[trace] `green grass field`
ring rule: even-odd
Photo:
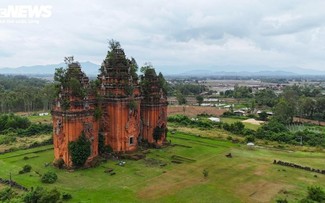
[[[295,202],[305,195],[307,186],[318,185],[325,187],[325,175],[318,174],[316,178],[314,173],[271,164],[274,159],[286,161],[322,169],[325,169],[325,153],[292,152],[262,149],[264,148],[249,149],[243,145],[233,144],[229,142],[193,136],[180,133],[176,133],[167,137],[176,145],[161,149],[151,149],[146,159],[157,160],[168,165],[162,167],[156,164],[148,164],[147,160],[132,161],[127,159],[125,167],[117,166],[115,161],[110,160],[96,168],[74,171],[60,170],[50,166],[46,167],[45,164],[53,161],[53,152],[52,146],[47,146],[0,155],[0,177],[8,179],[10,172],[15,181],[27,187],[33,187],[40,185],[50,188],[55,188],[72,194],[73,198],[70,202],[274,202],[277,198],[285,197],[291,202]],[[57,182],[51,185],[42,184],[36,171],[42,174],[49,170],[57,172],[59,178]],[[33,172],[25,174],[18,175],[18,171],[26,164],[30,164]],[[178,164],[172,163],[173,155],[193,160]],[[108,168],[113,168],[117,175],[111,176],[103,171]],[[209,172],[208,177],[204,177],[202,173],[205,168]],[[224,157],[227,153],[232,153],[233,158]],[[23,160],[26,155],[29,159]]]
[[[27,118],[33,123],[52,123],[52,117],[50,113],[49,115],[41,116],[36,115],[38,116],[28,116]]]

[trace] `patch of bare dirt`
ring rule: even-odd
[[[260,125],[266,122],[262,121],[260,121],[253,119],[248,119],[241,122],[246,123],[248,123],[256,125]]]
[[[246,197],[248,203],[249,202],[260,202],[258,203],[270,202],[279,192],[290,189],[288,188],[290,187],[284,184],[268,182],[264,181],[259,181],[261,182],[250,183],[240,184],[237,189],[236,192],[240,193],[241,195]]]
[[[184,115],[191,117],[195,117],[198,114],[211,114],[217,116],[221,116],[224,112],[228,111],[224,109],[219,109],[216,107],[210,107],[192,106],[187,106],[173,105],[169,105],[167,109],[168,116],[171,115],[181,114]]]

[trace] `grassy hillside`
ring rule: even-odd
[[[260,148],[254,149],[249,149],[245,146],[217,140],[176,133],[168,137],[174,145],[163,149],[152,149],[145,160],[134,161],[126,160],[125,167],[117,166],[115,161],[110,160],[96,168],[71,172],[61,170],[45,165],[53,160],[52,146],[42,147],[0,155],[0,177],[8,179],[10,171],[14,180],[27,187],[41,185],[49,188],[54,187],[72,194],[73,198],[70,202],[271,202],[280,197],[285,197],[291,202],[295,202],[305,195],[307,186],[318,185],[325,187],[325,175],[318,174],[315,178],[313,173],[272,164],[274,159],[297,163],[323,169],[325,168],[324,158],[325,154],[321,153],[294,152],[269,150]],[[42,174],[50,170],[58,174],[59,180],[52,185],[42,184],[36,171]],[[25,174],[18,175],[18,171],[26,164],[30,164],[33,172]],[[109,168],[113,168],[117,175],[111,176],[103,171]],[[204,177],[202,173],[204,169],[208,171],[208,176]],[[184,160],[181,164],[171,163],[176,160]],[[227,153],[232,153],[233,158],[225,158]],[[24,157],[30,158],[24,161]],[[164,162],[167,166],[161,166]]]

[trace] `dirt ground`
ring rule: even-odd
[[[169,115],[182,114],[190,117],[194,117],[198,114],[205,114],[203,113],[210,114],[216,116],[220,116],[227,110],[223,109],[219,109],[216,107],[210,107],[192,106],[185,106],[175,105],[172,105],[168,106],[167,112],[169,117]]]
[[[248,123],[256,125],[260,125],[266,122],[262,121],[259,121],[254,119],[248,119],[241,122]]]
[[[294,122],[299,122],[313,124],[323,126],[325,126],[325,122],[318,121],[314,120],[307,119],[296,117],[293,118]]]

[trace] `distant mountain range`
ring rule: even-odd
[[[61,63],[57,64],[40,65],[30,66],[23,66],[15,68],[0,68],[0,74],[4,74],[23,75],[50,75],[54,74],[56,68],[64,67],[65,69],[66,65],[65,63]],[[91,62],[87,61],[88,62],[80,62],[83,71],[88,75],[98,75],[100,66]]]
[[[321,76],[325,76],[325,71],[312,70],[299,68],[300,67],[294,67],[278,68],[278,70],[271,67],[246,67],[224,66],[219,67],[210,67],[209,70],[201,70],[203,69],[192,70],[180,73],[180,72],[176,73],[171,69],[163,71],[163,75],[178,76],[293,76],[306,75]],[[15,68],[0,68],[0,74],[26,75],[53,75],[56,68],[62,67],[66,67],[66,64],[62,63],[56,64],[41,65],[29,66],[23,66]],[[87,61],[85,62],[80,62],[83,71],[89,76],[94,76],[98,75],[99,71],[100,65]],[[244,70],[253,70],[258,70],[256,71],[241,71]]]
[[[251,68],[247,67],[248,68],[221,67],[213,68],[213,69],[218,70],[220,71],[204,70],[193,70],[187,71],[176,75],[187,76],[301,76],[305,75],[320,76],[325,76],[325,71],[312,70],[295,67],[292,67],[282,68],[279,70],[269,67],[261,67],[257,68],[255,67]],[[256,70],[258,71],[241,71],[244,70]],[[223,70],[228,70],[226,71]]]

